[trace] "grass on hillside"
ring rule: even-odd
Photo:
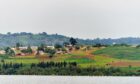
[[[115,58],[123,59],[134,60],[140,60],[140,48],[130,47],[122,47],[124,46],[119,47],[115,47],[111,46],[113,47],[109,47],[102,49],[98,50],[92,53],[95,55],[102,55],[109,56]]]
[[[104,55],[100,55],[101,52],[107,49],[109,52],[110,50],[110,48],[108,49],[109,48],[101,49],[102,50],[94,48],[92,49],[87,51],[79,50],[72,51],[71,53],[67,54],[56,54],[54,57],[50,58],[48,56],[44,55],[45,56],[39,56],[41,57],[37,58],[33,55],[27,56],[18,56],[14,57],[0,56],[0,59],[4,59],[6,61],[4,62],[11,63],[9,62],[16,63],[21,63],[29,65],[29,64],[34,63],[38,63],[42,61],[47,62],[53,61],[56,62],[64,62],[62,61],[71,62],[77,62],[78,66],[83,67],[106,67],[106,64],[114,62],[120,61],[119,59],[105,56]],[[92,52],[94,52],[98,55],[93,55]]]

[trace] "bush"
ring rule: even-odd
[[[75,48],[77,50],[81,49],[80,48],[80,46],[76,45]]]
[[[137,45],[136,48],[140,48],[140,45]]]
[[[56,52],[56,50],[48,48],[46,48],[45,51],[46,54],[47,52],[50,58],[53,57]]]

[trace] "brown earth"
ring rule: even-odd
[[[119,62],[115,62],[109,63],[109,65],[117,67],[122,67],[135,66],[140,66],[140,62],[125,62],[121,61]]]
[[[90,59],[93,59],[94,57],[95,56],[91,53],[94,51],[87,51],[86,53],[86,57]]]

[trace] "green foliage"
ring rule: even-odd
[[[27,48],[27,49],[20,50],[22,51],[20,52],[27,53],[31,54],[33,52],[30,46],[30,44]]]
[[[67,51],[66,48],[62,47],[62,51],[65,52]]]
[[[12,64],[13,63],[2,64],[0,68],[0,74],[5,75],[17,75],[15,74],[20,75],[62,75],[77,76],[77,75],[80,76],[86,76],[84,75],[89,76],[138,76],[140,75],[139,70],[139,69],[133,72],[129,70],[124,71],[124,70],[120,68],[108,67],[109,68],[101,67],[94,67],[82,68],[78,67],[76,62],[50,62],[44,63],[46,62],[41,62],[37,64],[32,64],[27,67],[27,65],[23,65],[19,63],[18,65],[18,63]]]
[[[19,47],[22,45],[20,43],[16,43],[16,49],[19,50]]]
[[[40,44],[42,45],[38,46],[38,51],[44,51],[45,47],[45,44]]]
[[[5,48],[5,50],[6,54],[11,56],[15,56],[15,54],[14,50],[13,50],[9,47]]]
[[[129,47],[130,45],[123,43],[119,44],[115,44],[112,46],[121,47],[122,46]]]
[[[136,48],[140,48],[140,45],[137,45]]]
[[[91,46],[87,46],[86,49],[89,50],[91,49]]]
[[[52,58],[56,52],[56,50],[48,48],[46,48],[45,51],[45,53],[48,53],[49,57]]]
[[[11,47],[12,45],[12,47],[17,43],[19,43],[25,46],[29,45],[28,44],[36,46],[38,46],[43,43],[46,43],[48,45],[53,45],[57,43],[61,44],[61,45],[65,42],[69,42],[69,39],[71,38],[62,35],[54,34],[50,35],[45,32],[37,34],[35,34],[24,32],[20,32],[22,33],[12,33],[4,34],[0,34],[0,47],[3,47],[1,48],[9,46]],[[81,39],[77,39],[75,40],[79,43],[77,44],[92,45],[98,43],[104,44],[108,44],[110,45],[114,43],[119,44],[123,43],[130,44],[139,44],[140,40],[140,38],[133,38],[129,37],[131,38],[126,38],[112,39],[108,38],[110,39],[99,39],[99,38],[92,40],[89,39],[85,40]]]
[[[27,48],[28,53],[32,53],[33,52],[31,47],[30,44]]]
[[[78,46],[77,44],[75,47],[76,50],[79,50],[80,48],[79,44]]]
[[[70,38],[69,43],[70,41],[71,45],[76,45],[77,43],[76,39],[72,38]]]
[[[62,45],[58,44],[55,44],[54,48],[55,46],[55,49],[59,49],[62,48]]]
[[[93,46],[95,47],[102,47],[102,44],[98,43]]]
[[[65,59],[65,61],[70,62],[75,62],[84,64],[85,63],[95,63],[95,61],[91,59],[87,58],[77,58],[77,59],[73,57],[74,58],[69,58]]]
[[[71,43],[67,42],[64,42],[63,44],[65,47],[69,45]]]

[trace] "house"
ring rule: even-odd
[[[44,55],[45,53],[43,51],[39,51],[39,55]],[[34,51],[34,55],[37,55],[38,51]]]
[[[6,54],[5,50],[0,50],[0,54]]]
[[[27,49],[27,46],[23,47],[19,47],[20,51],[21,50]]]
[[[46,46],[47,48],[54,49],[56,47],[52,46]]]
[[[73,46],[71,45],[67,45],[66,47],[67,51],[72,51],[73,50]]]
[[[35,51],[36,50],[39,48],[36,46],[31,46],[31,49]]]
[[[68,45],[65,47],[74,47],[72,45]]]
[[[63,51],[57,51],[56,54],[63,54]]]
[[[42,51],[39,51],[40,56],[41,55],[42,55],[46,54]]]

